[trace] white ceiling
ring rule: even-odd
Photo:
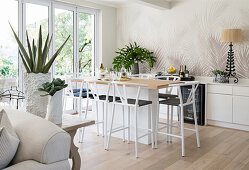
[[[128,4],[133,1],[131,0],[85,0],[88,1],[93,2],[95,3],[104,5],[109,6],[117,7]]]
[[[107,6],[118,7],[123,6],[128,4],[137,3],[148,6],[155,7],[153,8],[165,9],[169,8],[169,4],[171,0],[85,0],[88,1],[93,2],[99,4],[105,5]]]

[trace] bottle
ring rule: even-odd
[[[124,64],[121,69],[121,79],[127,79],[128,75],[127,77],[127,72],[124,66]]]
[[[102,63],[101,62],[100,71],[102,73],[104,73],[105,69]]]
[[[179,74],[180,78],[184,78],[184,76],[183,65],[181,65],[180,68],[180,73]]]
[[[185,67],[184,75],[187,79],[189,76],[189,72],[186,68],[186,64]]]

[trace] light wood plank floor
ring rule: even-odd
[[[167,138],[163,135],[159,135],[159,142],[158,149],[151,149],[151,145],[147,145],[139,144],[139,158],[135,159],[134,146],[133,141],[129,144],[125,143],[121,140],[113,137],[111,140],[111,147],[109,151],[105,151],[103,148],[103,136],[96,136],[96,128],[92,127],[86,128],[86,134],[84,139],[84,143],[80,144],[78,143],[80,153],[82,161],[82,170],[88,169],[97,170],[119,170],[123,169],[128,170],[138,170],[142,169],[147,170],[210,170],[249,170],[249,132],[234,130],[210,126],[200,127],[199,128],[200,134],[201,148],[197,148],[195,135],[193,132],[185,131],[185,157],[181,157],[181,144],[179,139],[173,138],[173,143],[168,143],[164,140]],[[185,126],[193,128],[193,125],[186,124]],[[174,130],[176,134],[179,130]]]

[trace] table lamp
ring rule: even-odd
[[[221,38],[221,42],[226,42],[231,44],[229,44],[230,48],[228,54],[226,69],[227,73],[228,72],[227,76],[230,78],[230,77],[234,77],[235,78],[234,82],[237,83],[238,83],[238,78],[236,77],[235,68],[234,60],[233,43],[236,42],[242,42],[242,30],[240,29],[225,29],[223,30],[222,31]]]

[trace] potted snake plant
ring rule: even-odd
[[[64,46],[70,37],[70,34],[65,41],[49,60],[49,51],[51,44],[52,40],[52,36],[47,35],[45,43],[42,42],[42,30],[41,26],[40,26],[37,44],[35,44],[34,38],[31,43],[28,36],[28,31],[26,34],[27,49],[26,50],[11,25],[10,26],[13,32],[15,38],[19,47],[19,53],[21,57],[22,62],[26,70],[24,74],[24,89],[26,104],[26,111],[30,113],[34,114],[43,118],[45,118],[47,111],[48,97],[41,98],[40,95],[44,94],[36,90],[41,86],[43,82],[51,81],[51,74],[49,71],[53,63],[58,56],[62,50]]]
[[[55,79],[53,79],[52,82],[47,82],[43,83],[41,88],[38,88],[38,91],[45,92],[47,93],[43,95],[40,95],[44,97],[49,96],[49,100],[47,118],[46,116],[47,120],[48,120],[56,124],[61,124],[62,122],[63,104],[62,100],[63,90],[65,88],[69,85],[65,84],[65,80],[62,80],[59,78]]]

